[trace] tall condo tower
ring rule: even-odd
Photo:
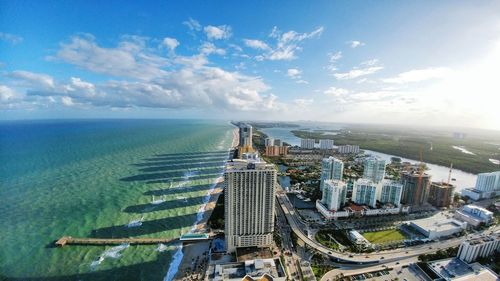
[[[277,177],[277,172],[273,165],[253,159],[235,160],[227,163],[224,175],[224,183],[225,191],[224,195],[225,205],[225,236],[226,248],[228,252],[234,252],[237,247],[264,247],[272,245],[272,236],[274,228],[275,193]]]
[[[342,161],[338,159],[333,157],[328,157],[330,158],[324,158],[322,161],[321,165],[320,186],[321,191],[323,191],[324,187],[324,181],[327,180],[342,180],[343,174],[344,165]]]
[[[364,167],[363,178],[369,179],[375,183],[379,183],[384,179],[385,175],[385,169],[386,165],[385,160],[380,159],[376,157],[370,157],[366,159],[365,158]]]

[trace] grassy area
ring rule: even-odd
[[[422,151],[422,161],[445,166],[449,166],[453,162],[454,168],[473,173],[488,172],[500,170],[500,166],[490,162],[489,159],[500,159],[500,152],[499,147],[500,139],[500,135],[487,132],[475,132],[468,134],[466,138],[462,139],[457,139],[452,137],[452,132],[441,131],[437,130],[428,130],[413,128],[408,128],[362,127],[353,126],[341,131],[339,131],[337,135],[323,134],[323,132],[315,132],[299,130],[293,130],[292,132],[295,136],[303,138],[333,139],[337,145],[350,144],[358,145],[362,148],[381,152],[411,159],[420,160],[420,151]],[[466,154],[452,147],[454,146],[461,146],[476,155]]]
[[[335,250],[339,249],[339,247],[338,243],[337,243],[330,238],[329,233],[325,232],[319,231],[316,235],[315,237],[318,242],[327,247]]]
[[[376,244],[380,244],[393,241],[398,241],[406,239],[405,235],[399,230],[397,229],[391,229],[393,230],[389,230],[370,232],[366,232],[362,234],[370,243]]]

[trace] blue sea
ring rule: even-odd
[[[178,245],[161,245],[139,246],[126,245],[110,246],[68,246],[61,248],[52,247],[53,241],[63,236],[108,238],[115,237],[177,237],[190,231],[200,217],[199,210],[207,200],[207,195],[222,172],[232,141],[234,127],[227,122],[194,120],[69,120],[59,121],[49,120],[45,121],[1,121],[0,127],[0,279],[15,280],[166,280],[171,279],[182,256]]]

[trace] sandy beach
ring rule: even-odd
[[[207,241],[202,243],[185,244],[182,249],[183,257],[176,274],[173,280],[179,281],[182,280],[201,280],[208,266],[208,252],[211,243]],[[217,181],[215,188],[211,192],[209,201],[205,206],[203,217],[195,227],[195,232],[200,232],[205,233],[209,231],[207,223],[215,207],[217,201],[223,190],[223,179],[221,176]],[[231,148],[235,148],[238,144],[239,139],[238,134],[238,129],[233,129],[233,140]]]

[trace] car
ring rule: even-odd
[[[401,262],[396,262],[396,265],[399,265],[400,263]]]
[[[330,251],[328,251],[328,254],[332,254],[332,252]]]
[[[383,255],[381,258],[380,256],[380,259],[384,259]]]
[[[350,258],[353,258],[353,255],[349,255]]]

